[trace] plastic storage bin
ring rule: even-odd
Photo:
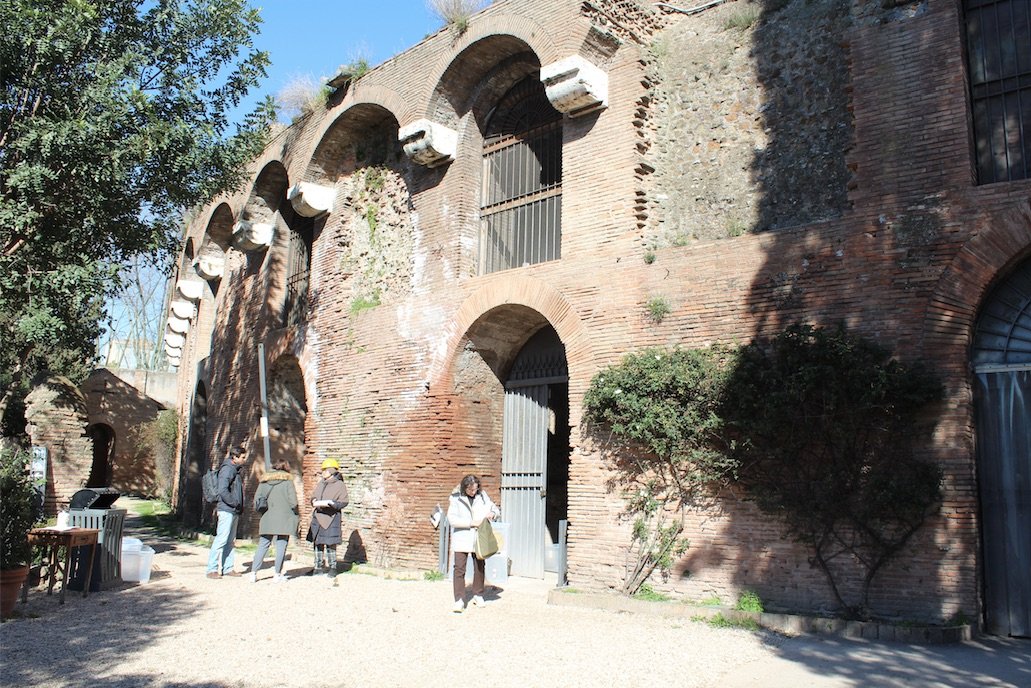
[[[145,545],[139,540],[135,538],[122,538],[121,577],[123,581],[146,583],[150,581],[152,563],[155,551],[152,547]]]

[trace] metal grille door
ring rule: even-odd
[[[984,555],[986,623],[988,632],[996,635],[1031,636],[1031,423],[1031,370],[977,374],[976,381],[978,396],[978,463],[983,523],[982,528]]]
[[[975,329],[972,356],[976,374],[974,384],[976,396],[977,458],[981,503],[983,559],[986,624],[991,634],[1031,637],[1031,260],[1027,260],[996,286],[983,306]]]
[[[520,576],[544,578],[545,498],[548,424],[549,417],[547,405],[548,393],[547,384],[507,388],[504,406],[501,489],[503,520],[511,524],[508,550],[511,561],[511,574]]]

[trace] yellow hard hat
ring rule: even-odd
[[[323,469],[332,468],[340,470],[340,465],[337,460],[332,458],[328,458],[322,462],[321,467]]]

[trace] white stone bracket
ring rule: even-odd
[[[334,187],[320,185],[308,182],[299,182],[289,189],[287,196],[295,211],[301,216],[311,218],[332,212],[336,191]]]
[[[225,256],[220,252],[203,253],[197,257],[194,263],[195,272],[201,277],[206,280],[221,279],[224,273],[225,263]]]
[[[204,281],[193,279],[181,279],[177,281],[176,289],[178,294],[184,299],[193,302],[199,301],[203,295],[204,291]]]
[[[170,306],[171,312],[178,318],[190,320],[196,315],[197,309],[193,302],[185,300],[175,299],[171,301]]]
[[[255,251],[265,249],[271,245],[274,234],[274,225],[267,223],[253,223],[249,221],[240,221],[233,226],[232,243],[240,251]]]
[[[542,67],[540,73],[540,79],[545,88],[548,99],[557,110],[571,117],[575,117],[607,107],[608,89],[608,74],[579,55],[574,55]]]
[[[427,119],[419,119],[401,128],[398,134],[398,138],[406,155],[416,163],[431,168],[450,163],[455,159],[457,149],[458,135],[456,131]]]

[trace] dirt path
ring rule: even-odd
[[[973,644],[943,648],[786,638],[650,616],[546,605],[548,587],[541,582],[513,579],[488,593],[486,607],[451,614],[449,581],[401,580],[351,573],[331,579],[304,576],[308,559],[288,563],[289,582],[274,585],[267,567],[254,585],[245,578],[205,579],[206,548],[158,538],[137,529],[131,518],[125,531],[157,549],[150,583],[126,584],[82,598],[70,593],[65,605],[37,590],[19,609],[24,616],[0,626],[0,686],[224,687],[448,686],[471,681],[490,688],[538,686],[805,686],[826,687],[863,686],[1031,685],[1031,643],[985,647]]]

